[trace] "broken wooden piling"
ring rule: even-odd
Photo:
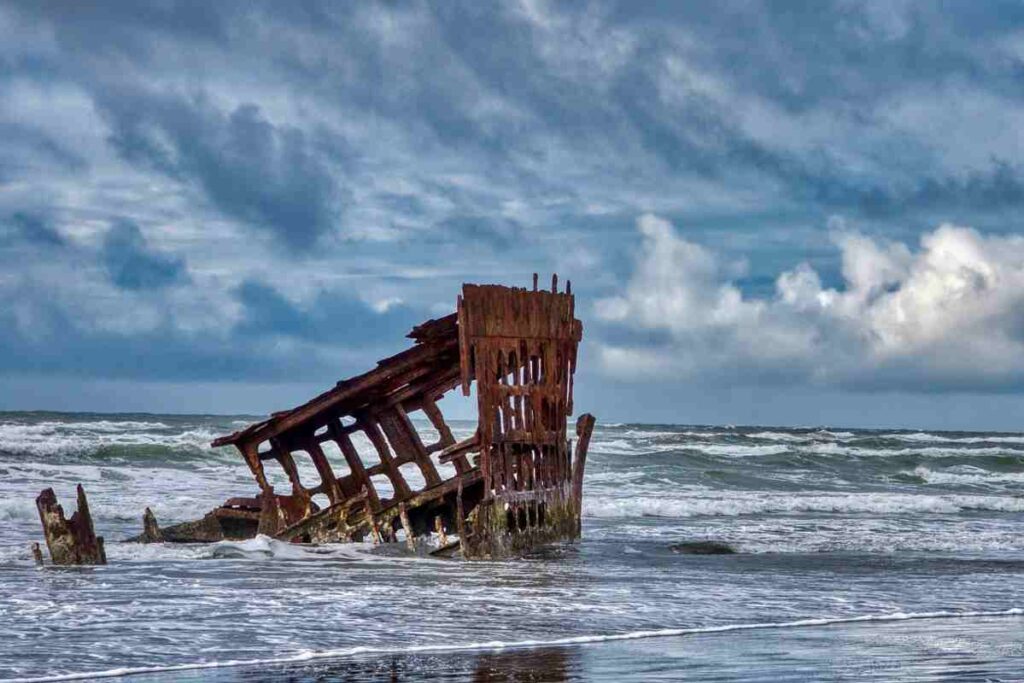
[[[44,489],[36,499],[36,503],[52,563],[56,565],[89,565],[106,564],[106,560],[103,538],[96,536],[85,493],[81,483],[77,487],[77,511],[67,520],[52,488]]]

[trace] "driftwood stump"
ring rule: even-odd
[[[45,539],[53,564],[62,565],[106,564],[106,560],[103,538],[96,536],[83,487],[79,484],[77,488],[77,499],[78,509],[69,520],[65,518],[63,511],[52,488],[44,489],[37,498],[36,503],[44,531]]]

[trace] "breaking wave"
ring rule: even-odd
[[[975,510],[1006,512],[1024,512],[1024,497],[969,495],[939,495],[859,492],[855,493],[827,493],[783,494],[776,492],[739,492],[729,495],[709,493],[700,496],[664,498],[646,497],[619,498],[596,496],[585,498],[584,515],[597,518],[658,517],[683,518],[702,516],[731,516],[763,514],[821,512],[826,513],[938,513],[947,514]]]
[[[959,443],[964,444],[991,443],[1024,444],[1024,436],[988,435],[982,436],[960,437],[923,432],[915,433],[898,433],[881,435],[880,438],[894,439],[903,441],[933,443]]]
[[[955,469],[936,471],[920,465],[911,472],[903,472],[908,476],[914,476],[929,484],[953,484],[990,486],[1006,483],[1013,483],[1024,484],[1024,472],[991,472],[983,469],[965,465]]]
[[[0,452],[41,457],[94,455],[106,449],[126,449],[134,447],[150,447],[165,453],[176,450],[179,457],[184,453],[211,453],[210,442],[223,432],[209,428],[191,428],[178,431],[164,423],[156,422],[127,422],[103,421],[95,423],[54,421],[25,424],[21,423],[0,423]]]

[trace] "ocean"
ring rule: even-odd
[[[433,558],[401,547],[361,544],[302,547],[264,538],[211,545],[133,544],[118,542],[141,531],[141,511],[149,505],[163,525],[198,517],[229,497],[256,492],[248,470],[235,451],[209,449],[210,439],[252,421],[253,417],[0,413],[0,680],[90,680],[106,675],[146,681],[365,680],[526,681],[781,680],[1024,680],[1024,434],[815,428],[717,427],[597,423],[587,465],[582,541],[495,563]],[[75,568],[35,567],[28,545],[42,537],[33,499],[51,485],[70,515],[78,482],[86,488],[97,530],[106,540],[108,566]],[[722,541],[738,551],[731,555],[686,555],[671,549],[677,542]],[[470,435],[472,423],[455,423],[456,439]]]

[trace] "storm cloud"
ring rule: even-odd
[[[1024,11],[1019,3],[817,2],[626,3],[620,2],[205,3],[173,1],[122,3],[10,2],[0,7],[0,343],[6,352],[1,380],[44,378],[52,386],[114,376],[141,382],[321,382],[361,369],[386,350],[396,349],[411,323],[450,311],[461,281],[482,280],[524,285],[535,271],[572,279],[586,316],[592,393],[627,395],[652,382],[669,405],[685,405],[695,382],[735,390],[771,386],[848,396],[895,391],[918,395],[1014,394],[1024,376],[1017,361],[1022,327],[1016,307],[1018,217],[1024,205],[1024,137],[1019,135],[1024,67]],[[0,381],[2,406],[20,407]],[[607,400],[611,410],[634,402]]]

